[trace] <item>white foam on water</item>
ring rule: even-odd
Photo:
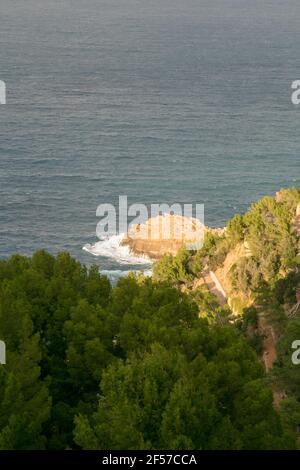
[[[148,265],[154,263],[151,259],[145,256],[136,256],[131,253],[129,247],[121,245],[121,242],[124,237],[124,233],[119,235],[114,235],[110,236],[105,239],[95,243],[94,245],[86,244],[82,249],[86,251],[95,256],[100,256],[109,258],[113,259],[122,265]]]

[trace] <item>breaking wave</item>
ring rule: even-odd
[[[128,246],[122,246],[121,242],[124,236],[124,234],[110,236],[103,240],[98,241],[94,245],[86,244],[82,249],[95,256],[107,257],[116,261],[121,265],[147,265],[152,264],[153,261],[149,258],[145,256],[136,256],[131,253]]]

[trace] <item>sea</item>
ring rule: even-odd
[[[300,152],[300,107],[291,102],[292,82],[300,78],[300,0],[87,0],[0,0],[0,79],[6,83],[6,105],[0,104],[0,259],[17,253],[29,256],[42,247],[52,253],[66,251],[88,266],[95,264],[113,280],[133,270],[151,271],[149,260],[134,257],[120,245],[121,234],[109,234],[100,241],[96,234],[97,207],[104,203],[118,205],[119,195],[127,195],[129,204],[178,203],[204,204],[206,225],[222,226],[236,213],[246,211],[252,203],[265,195],[272,195],[282,187],[299,186]]]

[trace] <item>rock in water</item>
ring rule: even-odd
[[[184,247],[191,249],[201,249],[203,242],[205,233],[215,229],[208,229],[201,223],[199,219],[186,217],[177,215],[164,214],[148,219],[145,224],[137,224],[131,226],[127,234],[122,241],[122,245],[128,246],[133,254],[140,256],[147,256],[153,259],[158,259],[167,253],[176,254],[178,250]]]

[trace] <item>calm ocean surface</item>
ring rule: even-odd
[[[96,242],[96,207],[103,202],[116,203],[120,194],[128,195],[130,203],[179,202],[205,203],[206,224],[220,226],[236,212],[245,211],[252,202],[283,187],[299,185],[300,125],[300,108],[291,104],[291,83],[300,77],[300,1],[293,0],[107,0],[0,0],[0,80],[7,82],[7,106],[0,106],[0,258],[16,252],[30,254],[39,247],[55,252],[67,250],[86,264],[97,263],[105,270],[127,270],[131,268],[116,258],[95,257],[81,249],[86,244]]]

